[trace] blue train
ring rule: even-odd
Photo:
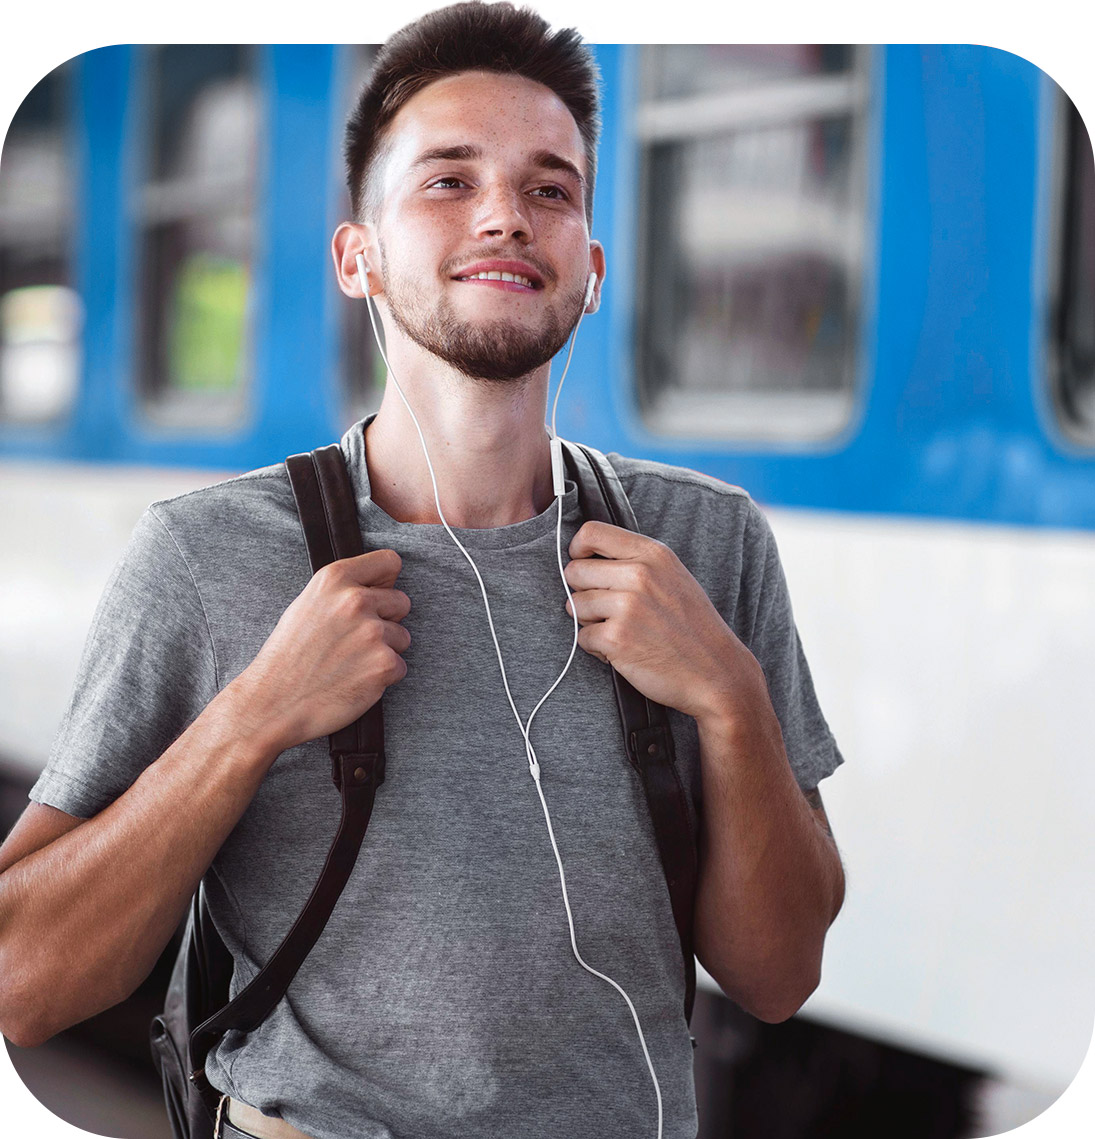
[[[1017,56],[989,48],[894,46],[823,59],[737,45],[661,49],[611,45],[597,49],[604,80],[605,123],[594,227],[609,252],[605,315],[582,331],[566,428],[593,443],[693,466],[746,486],[767,504],[1088,529],[1095,523],[1090,148],[1078,116],[1049,78]],[[294,45],[254,49],[207,49],[204,74],[185,49],[104,48],[72,60],[51,96],[67,145],[66,246],[50,269],[82,298],[79,381],[59,415],[0,418],[0,456],[232,469],[257,465],[336,435],[348,417],[339,328],[345,314],[322,251],[344,204],[339,152],[342,111],[368,55],[359,49]],[[839,390],[820,436],[781,430],[781,417],[802,417],[792,390],[760,425],[726,414],[721,432],[654,391],[717,396],[719,379],[683,374],[676,340],[712,315],[681,309],[745,307],[756,294],[781,283],[807,292],[801,309],[765,330],[820,360],[827,377],[801,369],[799,395]],[[214,398],[189,419],[163,415],[163,346],[149,344],[168,254],[162,249],[208,208],[231,216],[247,237],[222,237],[220,288],[246,311],[246,360],[238,359],[231,415]],[[754,247],[708,228],[724,257],[795,261],[758,282],[704,281],[714,259],[691,250],[706,219],[675,216],[688,208],[719,213],[703,166],[733,150],[724,141],[784,136],[787,150],[830,167],[800,187],[778,184],[800,157],[770,145],[772,171],[743,153],[726,188],[748,223],[750,191],[763,192],[769,212],[786,208],[787,230]],[[218,107],[229,119],[221,145],[239,149],[222,179],[180,159],[170,178],[157,147]],[[3,228],[5,290],[19,280],[21,239],[14,206]],[[161,89],[177,77],[191,103],[179,109]],[[686,283],[662,309],[657,279]],[[653,377],[647,360],[666,359],[668,375]],[[677,166],[677,183],[657,180],[666,165]],[[728,360],[714,336],[710,358]],[[855,246],[855,265],[834,245]],[[234,258],[246,281],[223,268]]]
[[[1086,954],[1091,921],[1074,906],[1093,878],[1090,678],[1095,661],[1095,168],[1084,122],[1054,82],[1020,56],[977,46],[600,45],[605,120],[592,229],[608,251],[602,312],[584,323],[560,410],[560,433],[600,447],[691,467],[747,488],[771,515],[821,699],[848,760],[825,797],[849,870],[848,903],[831,936],[824,983],[805,1011],[819,1021],[987,1071],[1048,1103],[1074,1076],[1089,1040],[1095,983]],[[382,377],[361,311],[336,290],[326,246],[347,209],[339,152],[343,119],[372,55],[368,47],[172,45],[107,47],[75,58],[39,83],[15,117],[0,164],[0,518],[5,534],[0,611],[0,762],[28,779],[43,763],[99,588],[141,508],[151,500],[330,441],[378,402]]]

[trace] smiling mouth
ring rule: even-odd
[[[532,280],[519,274],[497,271],[485,271],[475,274],[456,278],[459,282],[480,281],[493,281],[504,282],[518,285],[528,289],[534,289],[538,287]]]

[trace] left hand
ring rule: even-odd
[[[585,651],[610,664],[647,698],[699,719],[745,713],[756,699],[767,701],[767,687],[758,662],[720,616],[703,589],[668,546],[655,539],[602,522],[590,521],[583,524],[568,547],[571,560],[563,571],[573,594],[580,626],[578,643]]]

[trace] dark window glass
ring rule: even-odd
[[[849,421],[853,401],[864,241],[865,125],[868,89],[865,54],[847,45],[666,45],[644,48],[642,100],[635,119],[643,156],[638,327],[639,397],[644,416],[652,429],[665,434],[735,439],[803,441],[834,435]]]
[[[146,61],[147,106],[145,175],[137,208],[141,237],[141,321],[140,382],[147,412],[158,423],[204,426],[231,425],[242,416],[251,370],[251,312],[255,208],[260,120],[253,48],[244,45],[170,45],[149,49]]]
[[[73,112],[73,63],[67,63],[42,79],[18,108],[5,139],[0,167],[0,419],[37,424],[63,417],[73,404],[82,365],[81,340],[84,306],[72,283],[72,242],[76,175],[70,143]]]
[[[1075,105],[1062,95],[1064,147],[1058,280],[1056,326],[1057,366],[1053,369],[1057,410],[1062,423],[1069,435],[1081,442],[1095,445],[1095,166],[1090,135]]]

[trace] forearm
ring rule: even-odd
[[[0,878],[0,1005],[5,1031],[25,1043],[35,1043],[127,997],[151,969],[178,924],[203,873],[250,802],[277,752],[271,743],[242,730],[240,690],[226,688],[179,739],[108,808],[10,867]]]
[[[778,723],[765,691],[750,704],[750,713],[698,719],[704,787],[700,871],[695,916],[697,956],[729,996],[763,1020],[781,1020],[795,1012],[818,983],[824,937],[843,899],[843,874],[836,846],[799,789],[787,760]]]

